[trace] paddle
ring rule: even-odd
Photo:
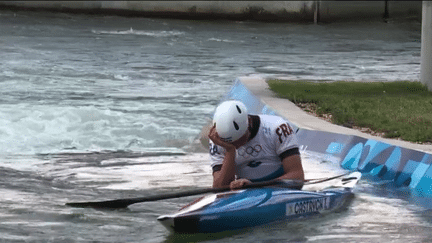
[[[144,197],[121,199],[103,201],[91,202],[76,202],[66,203],[67,206],[76,207],[88,207],[97,208],[116,209],[125,208],[132,204],[146,202],[162,200],[167,199],[184,197],[208,193],[216,193],[221,192],[230,191],[229,185],[228,187],[216,188],[206,188],[198,189],[187,191],[171,193],[164,194]],[[314,184],[323,182],[335,179],[349,174],[349,173],[340,175],[328,178],[318,179],[313,179],[301,181],[297,180],[274,180],[262,182],[258,182],[245,185],[243,188],[257,188],[274,185],[278,185],[290,188],[294,188],[298,187],[302,185],[306,182],[306,184]]]

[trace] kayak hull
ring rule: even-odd
[[[165,227],[171,231],[182,233],[212,233],[231,230],[234,230],[262,225],[282,220],[286,220],[291,221],[328,213],[343,209],[350,202],[354,195],[351,188],[338,188],[328,189],[317,192],[303,191],[277,187],[269,187],[257,189],[247,189],[209,195],[199,199],[175,213],[170,215],[162,215],[158,219]]]

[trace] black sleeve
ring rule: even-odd
[[[282,161],[285,158],[290,156],[293,155],[297,154],[300,155],[299,148],[293,148],[288,150],[287,150],[280,154],[279,157]]]

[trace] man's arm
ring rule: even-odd
[[[288,122],[283,121],[278,124],[274,131],[273,136],[273,141],[275,141],[275,149],[279,156],[281,160],[284,171],[284,175],[278,178],[279,179],[304,180],[304,173],[303,169],[300,155],[298,147],[298,143],[296,135],[294,131]]]
[[[294,154],[283,158],[282,163],[285,174],[276,179],[286,179],[299,180],[304,181],[304,173],[301,161],[301,158],[299,154]]]
[[[216,131],[215,126],[213,126],[210,130],[208,137],[211,139],[214,144],[223,147],[226,151],[221,168],[220,170],[213,172],[213,186],[214,188],[226,186],[230,184],[235,178],[235,163],[236,149],[234,145],[225,142],[221,140]]]
[[[223,187],[229,185],[235,178],[235,161],[234,163],[235,157],[235,149],[232,151],[227,151],[225,155],[221,169],[213,172],[213,187],[216,188]]]

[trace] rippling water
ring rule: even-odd
[[[157,216],[177,209],[193,199],[186,198],[132,205],[128,210],[110,211],[70,208],[63,205],[69,201],[90,201],[148,195],[211,185],[211,171],[207,154],[195,141],[219,100],[231,85],[234,78],[245,75],[276,76],[289,78],[367,81],[372,80],[419,80],[421,23],[411,21],[391,22],[340,23],[321,25],[215,21],[195,21],[59,14],[39,12],[18,12],[0,11],[0,193],[0,242],[185,242],[213,240],[221,242],[276,242],[299,241],[330,242],[348,241],[385,242],[424,242],[431,238],[431,212],[404,199],[403,193],[396,194],[384,185],[374,185],[363,181],[357,189],[357,196],[349,209],[335,215],[293,223],[281,223],[244,231],[212,235],[172,235],[156,222]],[[302,155],[308,179],[339,173],[322,156],[309,154],[306,150]]]

